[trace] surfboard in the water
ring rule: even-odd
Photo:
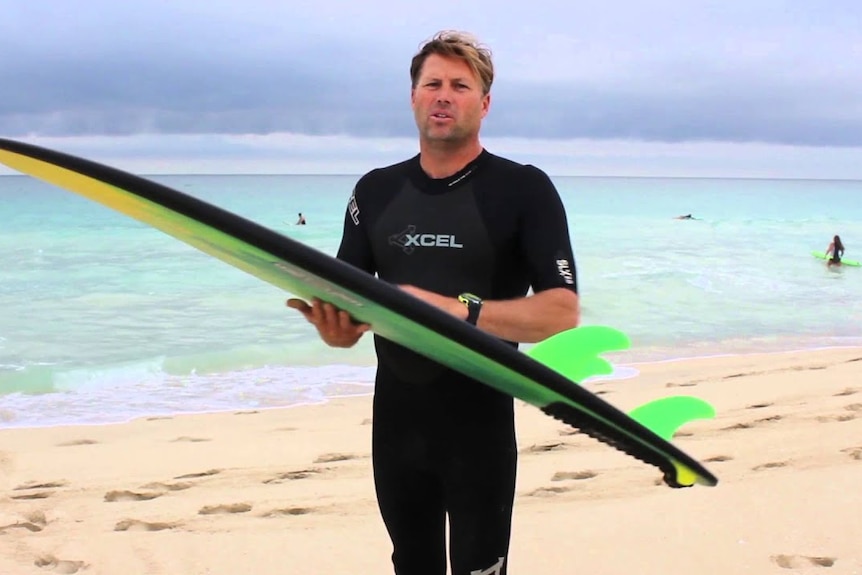
[[[854,260],[849,260],[842,258],[841,261],[841,265],[845,266],[858,267],[862,267],[862,263],[858,261]],[[831,258],[831,256],[827,256],[825,252],[813,251],[812,254],[814,257],[825,260]]]
[[[662,409],[646,409],[630,416],[537,359],[379,279],[337,259],[223,209],[144,178],[74,156],[15,141],[0,139],[0,161],[12,168],[88,198],[145,223],[280,288],[305,299],[317,297],[349,312],[356,320],[370,324],[374,332],[463,373],[491,387],[532,404],[553,417],[662,471],[665,482],[672,487],[717,484],[717,479],[704,466],[668,441],[672,432],[656,433],[643,423],[665,417]],[[554,343],[549,341],[543,349],[553,352]],[[675,409],[669,402],[664,407]]]

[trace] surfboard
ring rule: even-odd
[[[841,258],[841,266],[862,267],[862,263],[858,261]],[[825,252],[813,251],[812,254],[815,257],[824,260],[829,259]]]
[[[719,480],[703,465],[645,425],[552,368],[475,327],[444,312],[371,275],[322,252],[202,200],[141,177],[105,165],[49,149],[7,139],[0,139],[0,162],[16,170],[85,197],[156,228],[258,278],[302,298],[320,298],[348,312],[358,321],[370,324],[374,332],[542,410],[553,417],[606,444],[660,469],[666,484],[674,488],[696,485],[715,486]]]

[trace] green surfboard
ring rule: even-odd
[[[858,267],[862,267],[862,263],[861,265],[859,261],[852,260],[848,260],[843,258],[841,260],[841,265],[844,266]],[[813,251],[812,254],[814,257],[825,260],[828,258],[825,252]]]
[[[93,200],[156,228],[208,254],[302,298],[317,297],[349,312],[356,320],[370,324],[374,332],[534,406],[590,436],[660,469],[666,484],[675,488],[699,484],[713,487],[718,481],[703,465],[639,421],[616,408],[556,370],[484,332],[408,294],[398,288],[326,254],[204,201],[135,175],[77,157],[20,142],[0,138],[0,162],[16,170]]]

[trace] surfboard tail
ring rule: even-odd
[[[597,440],[615,448],[643,462],[654,466],[661,470],[664,482],[669,486],[675,488],[690,487],[696,483],[708,486],[714,486],[718,483],[714,476],[699,474],[680,461],[670,458],[666,458],[647,446],[632,442],[631,437],[621,431],[616,427],[606,424],[602,420],[585,417],[583,412],[565,403],[555,402],[540,408],[544,413],[569,425],[583,433]]]

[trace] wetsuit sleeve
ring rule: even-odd
[[[559,195],[552,181],[543,171],[532,166],[525,166],[523,188],[529,190],[527,203],[524,207],[524,219],[522,223],[521,247],[530,266],[530,281],[534,292],[561,287],[577,292],[577,277],[574,256],[569,233],[566,212]]]
[[[369,273],[373,274],[377,271],[369,238],[366,228],[366,223],[363,217],[361,206],[362,189],[363,179],[356,185],[349,199],[345,215],[343,232],[340,246],[337,253],[337,258]]]

